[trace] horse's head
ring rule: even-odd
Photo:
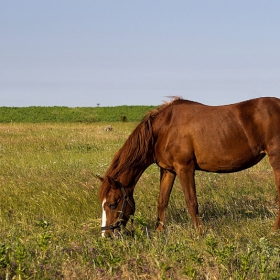
[[[102,202],[102,226],[101,228],[102,232],[102,236],[108,236],[117,235],[121,227],[125,227],[130,215],[133,215],[135,210],[135,203],[133,197],[133,193],[132,189],[126,188],[118,181],[110,177],[102,178],[98,177],[102,182],[101,190],[102,189],[108,190],[101,196]]]

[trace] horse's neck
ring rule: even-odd
[[[128,187],[132,187],[134,188],[137,183],[139,179],[143,173],[152,163],[150,163],[144,166],[132,168],[126,170],[120,174],[119,174],[118,178],[121,183],[125,186]]]

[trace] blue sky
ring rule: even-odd
[[[14,1],[0,0],[0,106],[95,106],[99,103],[103,106],[132,105],[158,105],[169,96],[178,96],[212,105],[231,103],[261,96],[280,96],[280,1],[238,0],[195,0],[191,1],[185,0],[144,0],[138,1],[124,0],[90,0],[86,1],[56,0],[41,1],[37,0]]]

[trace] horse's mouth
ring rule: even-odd
[[[132,236],[134,235],[134,231],[132,230],[127,229],[125,226],[121,226],[121,227],[113,229],[113,230],[106,235],[106,236],[117,239],[123,236]]]

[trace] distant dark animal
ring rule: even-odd
[[[280,208],[280,99],[267,97],[255,99],[231,105],[221,106],[207,106],[199,103],[183,100],[178,98],[167,104],[161,106],[147,115],[131,134],[122,147],[115,155],[104,177],[100,179],[102,183],[99,194],[101,199],[103,212],[102,219],[102,236],[118,232],[121,226],[125,226],[130,216],[134,214],[135,204],[133,197],[134,188],[140,177],[147,167],[155,162],[160,168],[160,191],[158,201],[158,214],[157,231],[163,230],[166,210],[174,181],[177,174],[183,190],[188,210],[192,218],[195,228],[202,232],[202,226],[199,216],[194,175],[196,170],[226,173],[235,172],[251,167],[256,164],[267,155],[274,172],[278,194],[278,200]],[[274,229],[280,228],[280,211],[274,225]]]

